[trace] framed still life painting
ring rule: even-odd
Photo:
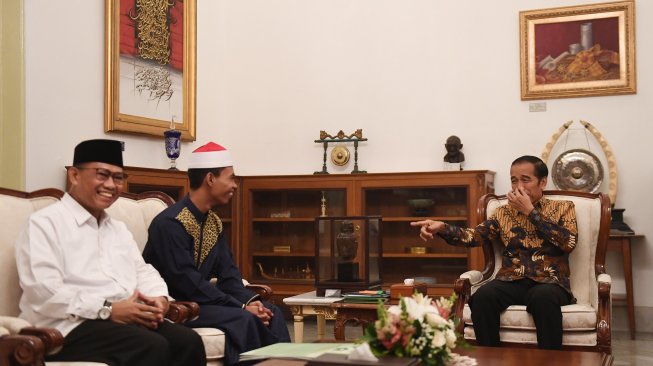
[[[623,94],[631,94],[636,92],[635,46],[635,16],[634,1],[615,2],[520,12],[520,48],[521,94],[522,100],[534,99],[576,97]]]
[[[163,137],[163,132],[172,128],[181,131],[181,140],[194,141],[196,137],[195,95],[196,89],[196,0],[105,0],[106,21],[105,28],[106,45],[105,62],[105,130],[152,135]]]

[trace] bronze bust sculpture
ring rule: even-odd
[[[465,159],[464,154],[460,151],[463,146],[459,137],[453,135],[448,137],[446,141],[445,146],[447,153],[444,157],[444,162],[449,163],[462,163]]]

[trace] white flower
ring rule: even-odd
[[[446,341],[445,336],[443,332],[436,332],[433,334],[433,338],[431,343],[432,347],[437,348],[439,348],[445,345]]]
[[[401,298],[400,304],[385,309],[381,304],[378,309],[380,319],[366,331],[366,337],[372,337],[370,345],[377,354],[389,354],[402,357],[411,356],[418,356],[424,364],[442,364],[444,359],[456,345],[457,337],[454,331],[454,322],[451,318],[451,306],[455,297],[448,299],[443,298],[435,302],[428,297],[421,294],[414,294],[413,296]]]
[[[408,315],[411,320],[422,319],[424,315],[424,308],[419,304],[411,297],[407,297],[402,299],[404,305],[406,309]]]
[[[447,329],[445,333],[446,343],[448,348],[450,349],[454,349],[456,345],[456,341],[457,339],[455,333],[453,329]]]
[[[432,304],[432,300],[427,296],[418,293],[413,295],[412,297],[405,297],[401,299],[404,304],[408,315],[411,320],[420,320],[424,319],[425,314],[430,313],[438,313],[437,309]]]
[[[439,328],[450,325],[449,324],[449,322],[445,319],[440,316],[437,312],[430,312],[426,314],[425,318],[428,324],[435,328]]]
[[[392,305],[394,306],[390,306],[387,310],[387,313],[390,314],[396,315],[398,318],[401,314],[401,309],[399,306],[395,305]]]

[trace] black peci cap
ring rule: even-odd
[[[100,139],[96,139],[94,140],[87,140],[80,143],[75,147],[73,165],[76,165],[89,162],[98,162],[105,163],[121,167],[123,167],[122,150],[122,143],[116,140]]]

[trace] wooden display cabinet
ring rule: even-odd
[[[315,281],[315,217],[322,215],[322,198],[325,198],[325,214],[329,216],[345,216],[353,212],[353,183],[346,177],[327,176],[312,176],[259,177],[243,177],[241,189],[242,201],[242,259],[240,266],[244,276],[253,282],[268,284],[274,288],[275,295],[286,296],[313,290]]]
[[[189,192],[189,185],[186,172],[170,170],[135,167],[130,167],[126,166],[123,171],[128,174],[128,178],[125,184],[124,190],[133,193],[140,193],[148,191],[161,191],[167,194],[176,201],[184,197]]]
[[[293,295],[313,290],[315,285],[315,235],[314,218],[322,215],[321,202],[323,194],[326,200],[325,215],[330,216],[346,216],[379,215],[383,217],[382,259],[381,274],[385,287],[409,277],[429,282],[429,295],[451,294],[453,281],[463,272],[469,269],[483,269],[481,249],[466,249],[449,246],[440,239],[425,243],[419,239],[418,230],[409,226],[410,221],[430,218],[464,226],[476,226],[476,202],[484,194],[493,192],[494,173],[489,171],[457,171],[452,172],[390,173],[347,175],[310,175],[242,177],[241,195],[242,205],[240,268],[246,278],[273,286],[277,295]]]
[[[419,238],[417,228],[411,227],[410,222],[428,219],[438,220],[463,227],[472,227],[478,224],[476,217],[476,204],[483,194],[493,192],[493,173],[486,171],[462,171],[458,172],[404,173],[373,175],[360,178],[354,187],[360,198],[361,215],[379,215],[383,217],[383,268],[382,277],[385,284],[402,283],[405,278],[414,278],[416,282],[425,282],[428,286],[428,293],[432,295],[451,295],[452,284],[459,275],[470,269],[481,269],[484,265],[480,248],[468,249],[451,246],[437,236],[429,242],[424,242]]]

